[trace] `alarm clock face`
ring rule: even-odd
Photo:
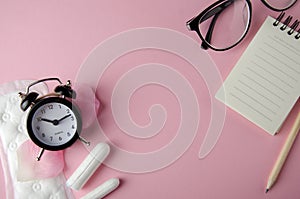
[[[77,107],[69,101],[63,98],[53,97],[42,99],[35,104],[30,111],[28,115],[27,124],[28,133],[33,142],[42,148],[49,150],[61,150],[66,148],[70,146],[79,138],[79,134],[81,131],[82,123],[79,111]]]

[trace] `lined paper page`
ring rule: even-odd
[[[287,35],[288,28],[284,31],[280,30],[281,24],[275,27],[273,23],[275,19],[268,17],[241,57],[236,65],[225,81],[222,88],[221,86],[215,97],[254,123],[273,135],[277,132],[295,103],[298,99],[300,94],[300,40],[295,39],[296,32],[292,35]]]

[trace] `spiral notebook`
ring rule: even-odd
[[[282,12],[277,19],[268,16],[265,21],[225,81],[223,85],[216,94],[216,98],[254,123],[269,133],[273,135],[278,132],[285,119],[298,99],[300,94],[300,35],[298,27],[300,21],[292,19],[292,16],[285,16]]]

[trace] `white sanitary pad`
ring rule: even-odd
[[[6,198],[13,199],[57,199],[74,198],[70,190],[65,185],[66,180],[62,172],[56,177],[41,179],[35,179],[22,182],[18,181],[17,174],[21,168],[18,167],[18,155],[17,150],[23,143],[29,139],[26,129],[26,119],[27,113],[20,110],[20,99],[18,96],[18,91],[25,91],[27,85],[33,81],[16,81],[0,85],[0,150],[2,166],[5,177],[5,182]],[[38,84],[34,90],[40,93],[45,94],[48,90],[46,84]],[[28,154],[28,156],[36,156],[36,154]],[[25,170],[21,172],[26,172],[26,168]]]

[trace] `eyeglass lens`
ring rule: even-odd
[[[223,1],[218,4],[214,7],[203,14],[199,21],[199,31],[201,35],[205,41],[205,43],[216,49],[225,49],[231,47],[235,45],[243,38],[246,33],[249,26],[251,15],[251,9],[248,3],[244,0],[230,0],[228,1]]]

